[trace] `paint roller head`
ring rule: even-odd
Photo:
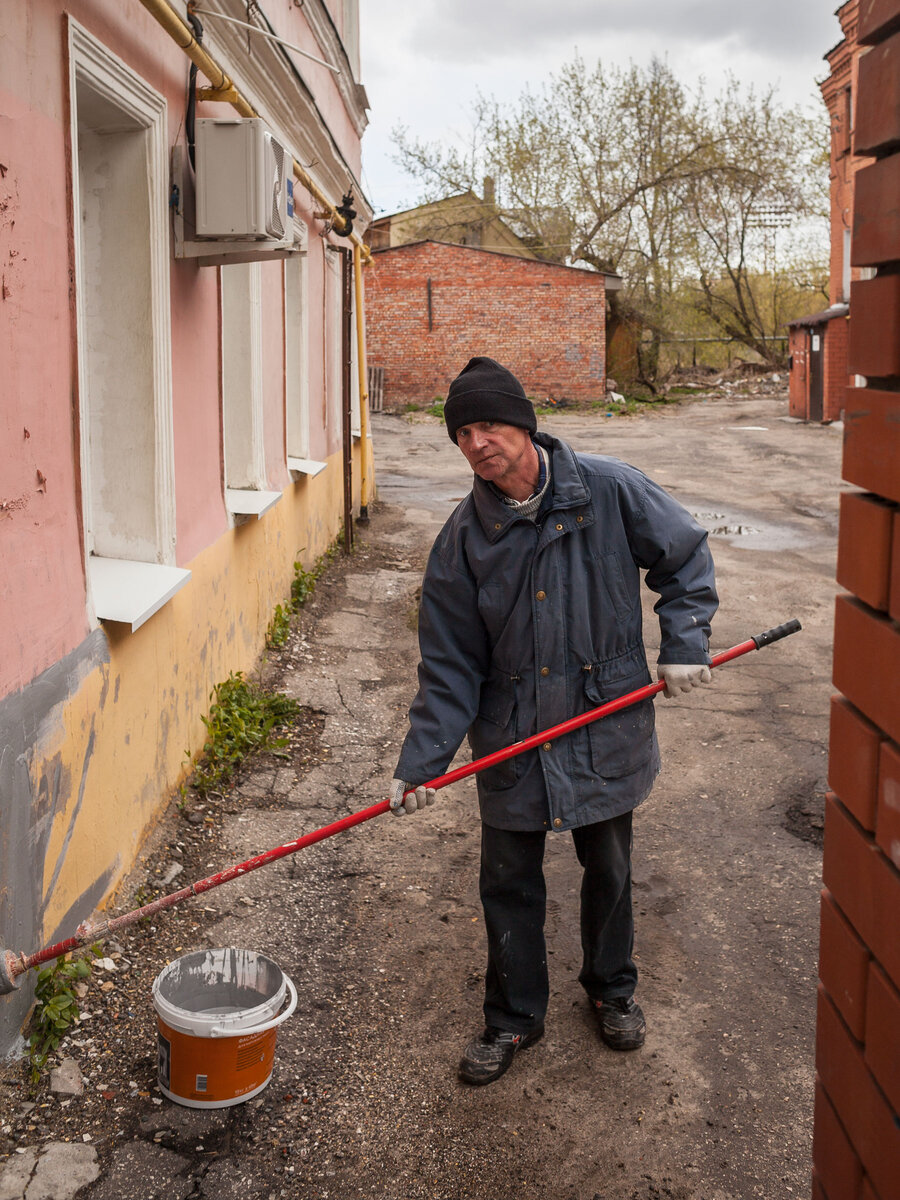
[[[0,949],[0,995],[9,994],[19,987],[20,972],[16,971],[17,957],[10,951]]]

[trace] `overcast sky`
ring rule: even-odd
[[[822,56],[842,38],[834,0],[756,0],[748,5],[726,0],[449,0],[360,0],[362,73],[371,106],[370,123],[363,140],[363,186],[377,214],[400,210],[418,201],[419,185],[392,162],[392,129],[403,123],[415,137],[443,141],[466,131],[477,91],[513,102],[526,84],[537,86],[578,52],[588,63],[645,63],[654,55],[665,57],[681,81],[689,85],[702,76],[714,90],[728,70],[747,84],[776,85],[783,101],[808,107],[821,103],[816,83],[828,72]]]

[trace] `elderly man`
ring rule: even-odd
[[[717,599],[706,532],[665,492],[634,467],[605,456],[576,453],[564,441],[536,431],[535,412],[516,376],[489,357],[475,357],[451,384],[444,410],[447,430],[474,470],[473,490],[455,509],[434,544],[424,577],[419,620],[419,685],[391,790],[391,807],[398,815],[415,811],[435,799],[424,783],[445,772],[467,732],[474,757],[482,757],[651,682],[642,641],[640,569],[659,598],[660,649],[657,673],[670,697],[710,681],[708,638]],[[579,975],[607,1047],[634,1050],[644,1043],[645,1020],[633,996],[636,984],[631,895],[632,812],[648,795],[660,767],[652,702],[648,700],[476,775],[482,826],[480,890],[488,942],[483,1031],[469,1042],[458,1068],[461,1080],[487,1085],[507,1071],[516,1053],[542,1037],[549,992],[544,933],[546,891],[542,867],[545,833],[571,830],[582,873],[581,908],[582,969]]]

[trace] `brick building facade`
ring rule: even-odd
[[[334,68],[300,75],[280,45],[224,22],[214,22],[201,49],[183,19],[185,5],[122,4],[119,0],[32,0],[2,6],[0,46],[0,362],[3,368],[0,462],[0,944],[25,953],[67,937],[115,894],[205,744],[211,691],[234,673],[254,671],[266,649],[273,618],[289,602],[299,562],[308,570],[347,529],[373,467],[357,375],[343,368],[349,357],[364,361],[361,343],[351,336],[350,255],[362,260],[361,246],[338,234],[339,198],[354,189],[358,239],[372,212],[358,185],[367,99],[360,77],[357,0],[315,0],[279,5],[268,28],[291,44],[317,46]],[[230,214],[248,236],[195,239],[198,177],[189,167],[189,54],[201,62],[195,125],[230,139],[216,164],[234,167],[233,196],[265,196],[268,233]],[[35,974],[0,1005],[0,1054],[21,1053],[20,1030],[33,1004]],[[285,152],[280,187],[258,156],[263,133]],[[201,84],[225,79],[230,88],[208,100]],[[290,226],[283,183],[296,179]],[[228,190],[215,181],[205,194],[221,198]]]
[[[539,403],[547,398],[587,401],[603,398],[606,390],[605,350],[606,290],[622,282],[615,276],[436,241],[424,241],[373,252],[375,267],[367,277],[367,347],[370,366],[384,369],[384,399],[387,407],[430,403],[446,396],[448,384],[472,355],[487,354],[515,371],[529,396]]]
[[[859,82],[854,135],[856,152],[875,158],[856,174],[852,250],[853,269],[880,275],[852,282],[849,371],[866,378],[868,386],[845,389],[843,479],[859,489],[841,496],[837,580],[844,590],[836,605],[833,682],[842,694],[833,699],[823,873],[812,1195],[815,1200],[887,1200],[900,1194],[900,805],[900,273],[900,35],[900,0],[859,0],[859,42],[871,48],[859,58]]]
[[[843,36],[841,41],[825,55],[830,71],[819,87],[828,112],[831,134],[830,157],[830,226],[829,309],[791,323],[789,341],[790,363],[790,414],[797,418],[815,421],[840,420],[847,383],[847,351],[851,281],[861,278],[861,271],[851,263],[851,232],[853,225],[854,179],[857,171],[868,161],[856,136],[857,81],[860,57],[864,50],[859,41],[860,0],[848,0],[836,10]]]

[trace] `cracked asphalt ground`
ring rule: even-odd
[[[490,1088],[468,1089],[454,1078],[460,1050],[480,1021],[484,944],[477,885],[479,834],[473,781],[456,784],[415,817],[383,816],[210,893],[121,940],[109,990],[94,980],[84,1005],[91,1014],[60,1050],[76,1059],[87,1081],[82,1097],[51,1098],[44,1083],[30,1096],[21,1066],[3,1074],[0,1197],[143,1200],[179,1197],[415,1200],[741,1200],[808,1195],[811,1145],[815,982],[840,449],[839,429],[790,423],[785,397],[750,396],[694,402],[629,418],[560,413],[540,423],[577,446],[623,457],[654,476],[711,529],[721,595],[712,648],[722,649],[794,616],[804,632],[716,672],[714,686],[680,701],[656,700],[664,771],[636,818],[634,859],[639,995],[649,1023],[646,1046],[634,1054],[614,1054],[599,1042],[579,988],[578,875],[570,837],[549,835],[547,858],[551,1002],[546,1036]],[[305,718],[286,759],[267,757],[249,765],[223,797],[165,816],[116,906],[124,911],[137,887],[157,885],[175,860],[185,867],[181,885],[385,797],[415,686],[414,600],[430,542],[469,482],[465,463],[435,419],[375,415],[373,423],[380,498],[353,554],[336,561],[301,614],[288,646],[269,657],[266,679],[302,701]],[[230,1109],[198,1112],[170,1103],[155,1090],[155,1028],[149,988],[166,960],[199,947],[242,945],[271,955],[299,986],[298,1012],[280,1028],[272,1083],[257,1099]],[[43,1152],[61,1143],[91,1147],[100,1177],[82,1188],[37,1188]],[[652,662],[658,633],[648,593],[644,633]]]

